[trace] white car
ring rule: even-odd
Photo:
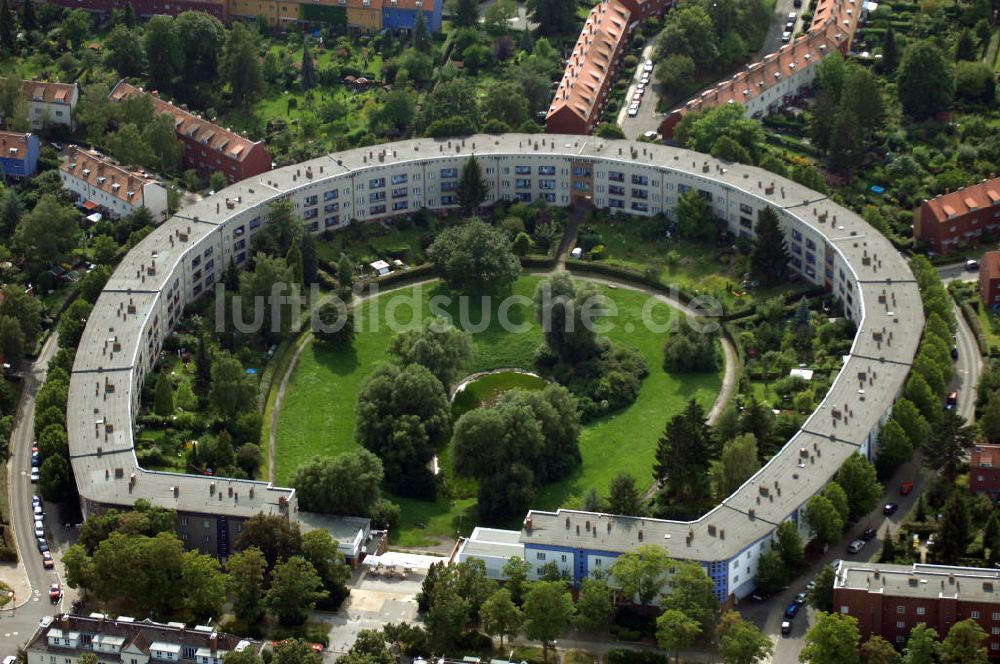
[[[39,472],[38,468],[32,468],[30,475],[30,479],[31,483],[37,484],[39,481]]]
[[[787,17],[788,22],[789,21],[795,21],[797,17],[797,13],[795,12],[790,12]]]
[[[787,31],[784,31],[781,38],[782,43],[789,43],[791,38],[791,32]]]
[[[43,511],[41,506],[37,504],[33,506],[33,513],[36,518],[38,518],[42,516],[43,515]]]
[[[641,94],[644,93],[645,89],[645,84],[640,84],[636,86],[635,91],[636,92]]]
[[[35,533],[36,537],[44,537],[44,528],[42,520],[35,520]]]
[[[659,138],[659,134],[655,130],[651,130],[649,131],[648,131],[643,134],[645,138],[649,139],[656,140]]]
[[[651,60],[647,60],[644,65],[643,68],[644,72],[652,72],[654,67],[652,62]]]
[[[628,116],[631,117],[636,117],[638,113],[638,109],[639,110],[637,106],[633,106],[629,108],[628,112]]]
[[[633,103],[639,103],[641,100],[642,96],[642,92],[640,91],[636,91],[633,95],[632,99]]]

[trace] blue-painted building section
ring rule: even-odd
[[[593,556],[605,559],[615,559],[621,554],[602,550],[585,549],[525,543],[525,560],[535,568],[554,562],[570,573],[574,586],[579,586],[583,580],[591,575],[590,561]],[[729,595],[728,578],[730,561],[719,561],[709,563],[698,561],[715,585],[715,593],[720,602],[726,601]],[[607,571],[606,567],[602,566],[592,571]]]
[[[39,139],[33,133],[19,134],[11,132],[0,132],[0,168],[7,179],[21,180],[32,176],[36,173],[40,149]]]
[[[417,13],[423,13],[427,22],[428,29],[433,33],[440,32],[442,25],[442,0],[434,0],[432,9],[417,9],[393,7],[388,5],[383,6],[383,20],[382,25],[383,29],[402,30],[412,30],[415,26]],[[432,1],[427,0],[428,4]]]

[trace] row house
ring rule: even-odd
[[[158,223],[166,220],[168,212],[167,190],[160,182],[145,172],[134,172],[122,167],[109,158],[94,151],[89,151],[70,145],[59,169],[63,187],[72,193],[79,204],[88,211],[100,210],[113,218],[119,218],[130,215],[140,208],[146,207]]]
[[[934,251],[940,254],[952,253],[960,244],[974,244],[985,234],[992,235],[1000,231],[1000,178],[995,178],[952,192],[948,192],[931,199],[923,200],[920,206],[914,213],[914,237],[925,243]]]
[[[32,176],[36,173],[40,149],[40,142],[35,134],[0,131],[0,167],[4,179],[10,181],[19,181]]]

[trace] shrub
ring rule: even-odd
[[[608,651],[608,664],[669,664],[669,660],[666,656],[651,652],[634,650],[625,648],[616,648]]]

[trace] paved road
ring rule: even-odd
[[[955,342],[958,352],[952,389],[958,392],[958,412],[970,423],[974,421],[974,413],[976,389],[984,363],[975,338],[957,305],[952,305],[957,323]],[[939,267],[938,270],[944,284],[954,281],[975,281],[979,278],[976,272],[966,271],[964,261]]]
[[[34,524],[31,508],[31,499],[36,487],[29,482],[31,448],[34,438],[33,424],[36,394],[44,381],[49,361],[58,349],[57,334],[52,334],[44,345],[38,359],[24,372],[23,393],[12,438],[12,452],[8,468],[9,502],[19,556],[22,564],[17,567],[17,572],[25,574],[32,590],[30,596],[18,595],[15,609],[0,611],[0,655],[15,654],[16,647],[23,644],[33,632],[41,617],[52,614],[56,608],[62,611],[62,604],[68,602],[65,597],[57,608],[49,602],[48,593],[49,584],[59,579],[59,563],[54,571],[43,568],[34,537]],[[59,558],[56,548],[62,537],[63,529],[56,509],[53,505],[44,520],[49,542],[53,546],[55,559]]]

